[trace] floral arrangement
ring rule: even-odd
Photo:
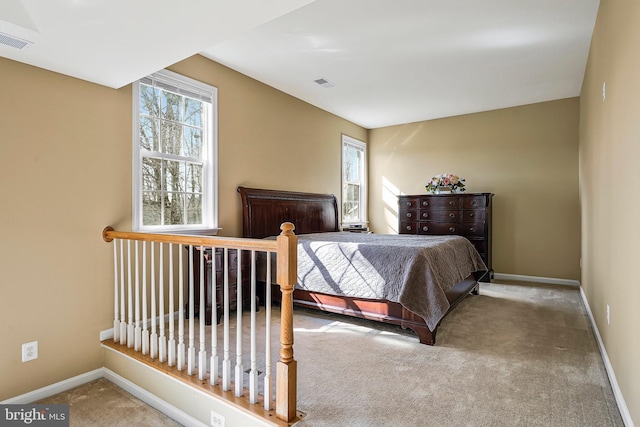
[[[426,187],[427,191],[434,194],[439,187],[449,187],[452,191],[465,192],[465,179],[453,174],[440,174],[435,176],[434,176],[427,182]]]

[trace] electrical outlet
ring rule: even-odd
[[[225,420],[224,416],[221,415],[212,410],[211,411],[211,423],[210,421],[211,426],[218,427],[225,427]]]
[[[38,357],[38,341],[34,341],[32,342],[26,343],[22,345],[22,362],[25,362],[37,359]]]

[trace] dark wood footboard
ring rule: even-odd
[[[348,316],[397,325],[405,329],[412,329],[417,335],[421,343],[429,345],[435,345],[437,328],[432,331],[428,328],[423,318],[404,307],[399,303],[391,301],[348,297],[332,295],[296,289],[294,293],[294,305]],[[457,284],[446,294],[451,305],[448,313],[463,300],[469,293],[477,291],[478,283],[472,275]],[[280,295],[279,286],[272,285],[273,301],[280,302]]]

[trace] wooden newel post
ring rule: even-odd
[[[277,239],[278,246],[277,255],[277,279],[282,293],[281,310],[280,353],[280,358],[276,366],[276,414],[279,419],[290,421],[296,417],[297,383],[297,363],[294,359],[293,345],[294,341],[293,326],[293,292],[297,279],[297,236],[293,233],[294,227],[293,223],[286,222],[281,225],[282,232]]]

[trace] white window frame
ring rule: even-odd
[[[341,202],[341,219],[343,227],[347,226],[360,225],[366,227],[368,223],[367,210],[367,147],[364,142],[348,136],[346,135],[342,135],[341,154],[341,189],[342,193]],[[344,214],[344,204],[345,196],[344,191],[345,187],[344,158],[344,153],[345,147],[353,148],[362,152],[360,169],[362,170],[360,185],[361,190],[359,204],[360,202],[359,210],[360,214],[358,221],[345,221]]]
[[[132,227],[133,231],[150,232],[167,232],[212,235],[217,234],[218,229],[218,162],[217,137],[218,121],[217,88],[198,81],[167,70],[162,70],[133,83],[133,138],[132,199],[133,216]],[[144,156],[140,147],[140,112],[139,103],[141,82],[160,86],[164,90],[168,89],[181,95],[211,100],[211,104],[206,113],[204,128],[204,138],[202,158],[204,159],[203,176],[202,224],[158,225],[143,225],[142,210],[142,160]],[[160,153],[155,153],[152,157],[156,157]]]

